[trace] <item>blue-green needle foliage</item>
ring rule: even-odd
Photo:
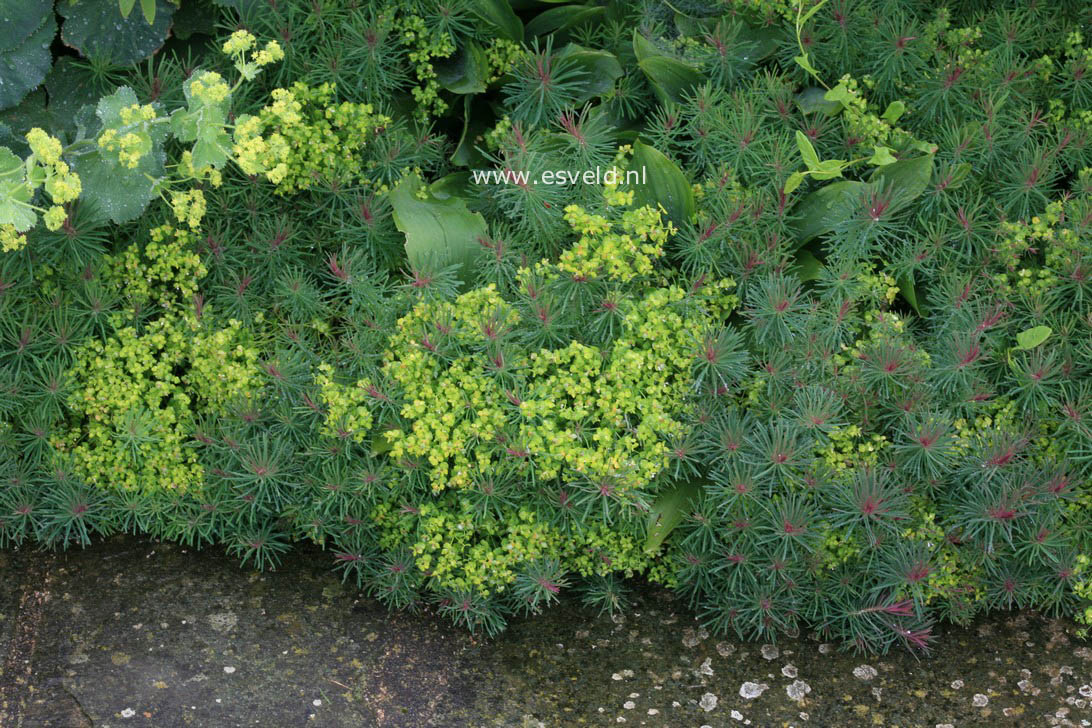
[[[514,615],[535,615],[571,593],[599,613],[625,610],[638,577],[675,589],[712,629],[761,640],[810,629],[850,650],[927,649],[935,620],[964,622],[985,611],[1030,607],[1092,622],[1092,10],[1085,1],[939,4],[922,0],[737,0],[679,3],[609,0],[584,7],[502,0],[385,0],[376,3],[218,0],[179,18],[163,48],[135,66],[97,54],[57,59],[41,90],[0,104],[0,191],[0,547],[77,547],[120,531],[229,551],[247,568],[273,569],[295,541],[319,544],[345,579],[396,609],[431,606],[458,625],[493,635]],[[11,55],[48,46],[52,16],[0,40]]]

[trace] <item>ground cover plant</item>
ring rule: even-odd
[[[469,629],[494,635],[513,614],[536,613],[570,592],[598,610],[623,610],[634,578],[675,588],[711,628],[757,640],[809,629],[852,649],[927,648],[935,619],[963,622],[990,610],[1028,607],[1092,620],[1092,7],[1083,2],[926,2],[919,0],[758,0],[550,3],[531,0],[230,0],[13,3],[0,39],[0,546],[72,547],[119,531],[226,549],[250,567],[273,568],[294,541],[321,544],[345,578],[395,608],[429,606]]]

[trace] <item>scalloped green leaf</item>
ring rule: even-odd
[[[18,232],[24,232],[34,225],[37,220],[35,212],[27,206],[31,202],[32,192],[26,182],[23,160],[6,148],[0,146],[0,224],[13,224]]]
[[[46,21],[53,13],[53,0],[0,0],[0,51],[10,50],[20,45],[30,36],[40,29]]]
[[[49,48],[57,30],[53,14],[49,14],[38,28],[13,48],[0,52],[0,109],[8,108],[16,105],[31,91],[40,85],[50,70],[53,58]]]
[[[61,29],[61,38],[65,44],[77,50],[85,57],[109,60],[120,65],[131,64],[150,56],[162,46],[168,35],[173,15],[176,9],[174,5],[166,0],[156,0],[154,23],[149,23],[142,14],[132,13],[125,19],[120,15],[117,0],[81,0],[76,4],[58,3],[57,10],[65,19]]]

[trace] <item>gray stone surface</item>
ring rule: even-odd
[[[1088,726],[1092,720],[1092,648],[1075,640],[1071,623],[1022,614],[1002,615],[967,629],[946,629],[933,656],[919,659],[903,651],[877,657],[840,653],[810,639],[779,641],[775,649],[707,633],[667,592],[644,590],[632,612],[611,620],[565,604],[535,619],[518,620],[497,640],[475,638],[428,613],[392,615],[329,572],[329,557],[313,550],[295,551],[277,573],[253,574],[219,553],[123,538],[57,555],[28,550],[0,554],[0,726],[18,728],[230,727],[461,727],[643,726],[699,728],[703,726]]]

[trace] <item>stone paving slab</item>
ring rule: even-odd
[[[0,554],[0,726],[18,728],[330,727],[464,727],[643,726],[692,728],[730,726],[1092,726],[1092,646],[1074,639],[1072,623],[1026,614],[1003,615],[965,629],[947,628],[932,656],[919,659],[903,651],[879,657],[854,656],[807,638],[760,646],[706,633],[670,593],[642,590],[633,611],[611,620],[565,604],[535,619],[518,620],[497,640],[475,638],[428,613],[392,614],[330,573],[328,556],[314,550],[295,551],[277,573],[260,574],[241,570],[229,556],[121,537],[85,550],[56,554],[27,550]]]

